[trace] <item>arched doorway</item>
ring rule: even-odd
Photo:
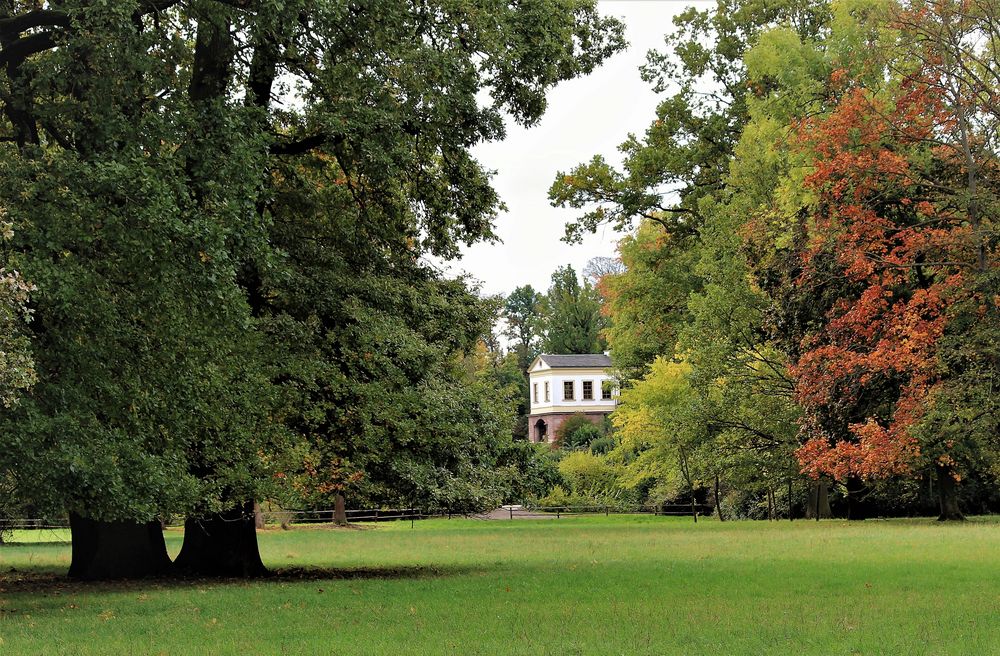
[[[535,442],[542,442],[547,441],[547,425],[544,420],[540,419],[534,424]]]

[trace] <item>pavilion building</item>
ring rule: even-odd
[[[563,355],[541,354],[533,361],[528,370],[530,399],[529,438],[532,442],[554,442],[556,431],[562,423],[575,415],[583,415],[595,423],[599,423],[614,410],[617,404],[617,390],[610,372],[611,360],[607,353]]]

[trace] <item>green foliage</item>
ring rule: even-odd
[[[515,440],[528,440],[528,417],[530,410],[529,385],[525,367],[521,367],[521,359],[518,353],[512,351],[505,353],[499,350],[489,350],[481,343],[483,358],[475,368],[474,377],[486,381],[500,392],[497,398],[503,398],[510,408],[515,418],[513,434]]]
[[[582,415],[573,415],[564,421],[555,431],[555,437],[558,444],[565,445],[568,440],[572,439],[573,434],[583,428],[588,428],[593,426],[593,422],[587,417]]]
[[[566,436],[564,440],[559,443],[562,448],[579,449],[585,449],[589,450],[591,443],[600,438],[605,437],[604,433],[600,427],[593,425],[587,426],[582,426]]]
[[[535,444],[525,441],[514,441],[500,460],[510,468],[511,491],[505,502],[522,503],[527,500],[543,497],[564,481],[558,468],[559,454],[547,444]]]
[[[17,270],[8,268],[6,261],[4,266],[0,266],[0,405],[8,408],[17,403],[19,396],[35,382],[36,376],[30,350],[30,343],[25,332],[26,323],[30,320],[32,313],[28,306],[30,292],[34,290],[34,286],[23,279]],[[5,220],[7,211],[0,205],[0,245],[14,238],[11,223]]]
[[[631,135],[619,148],[624,154],[624,171],[614,170],[601,155],[567,173],[558,173],[549,193],[553,205],[585,210],[578,219],[567,226],[567,239],[575,241],[606,223],[623,232],[640,219],[658,223],[681,249],[690,237],[695,236],[702,222],[699,206],[702,198],[723,190],[734,147],[746,118],[747,98],[754,87],[748,81],[743,57],[760,34],[771,27],[788,23],[803,39],[817,34],[825,25],[829,14],[828,3],[811,0],[782,0],[774,3],[761,0],[737,0],[699,11],[692,7],[675,16],[673,27],[665,37],[665,50],[650,53],[642,74],[659,91],[678,89],[658,106],[655,119],[642,137]],[[677,192],[677,202],[667,202],[665,190]]]
[[[552,283],[543,301],[544,313],[542,352],[554,354],[581,354],[602,352],[606,346],[601,333],[603,325],[599,295],[589,281],[581,285],[573,266],[567,265],[557,269],[552,276]]]
[[[588,449],[593,440],[606,436],[605,427],[594,424],[592,420],[583,415],[574,415],[562,423],[555,432],[555,441],[559,448],[571,450],[578,449]]]
[[[519,365],[522,372],[526,372],[532,361],[539,351],[539,339],[542,329],[542,296],[529,285],[516,288],[505,300],[502,316],[506,324],[504,334],[509,339],[514,342]]]
[[[604,301],[603,311],[607,325],[604,332],[614,357],[615,368],[625,380],[636,380],[646,373],[651,362],[658,356],[670,357],[675,351],[678,332],[687,320],[687,296],[699,287],[699,281],[694,269],[700,252],[694,247],[682,247],[674,243],[674,237],[654,222],[644,221],[633,234],[624,235],[617,248],[625,268],[623,272],[603,277],[598,287]]]
[[[615,468],[603,459],[584,451],[575,451],[564,455],[559,464],[559,470],[570,489],[575,493],[596,498],[607,494],[616,488],[617,478]]]
[[[606,455],[612,451],[617,445],[615,438],[609,435],[598,435],[589,441],[589,452],[598,456]]]
[[[540,119],[551,86],[585,73],[624,46],[621,23],[599,15],[593,2],[405,2],[374,0],[359,8],[337,0],[238,3],[217,1],[98,3],[68,0],[42,8],[19,2],[0,5],[2,114],[0,120],[0,191],[4,204],[5,265],[39,287],[32,295],[33,320],[26,329],[38,379],[30,395],[0,416],[0,473],[14,475],[18,495],[46,509],[70,510],[96,519],[146,519],[169,512],[205,514],[244,500],[279,495],[278,484],[304,477],[337,486],[351,483],[363,498],[480,506],[510,493],[499,458],[509,448],[509,414],[501,393],[488,383],[469,387],[453,361],[486,332],[485,310],[463,282],[444,280],[419,262],[424,255],[456,256],[460,244],[493,238],[491,221],[502,205],[471,151],[473,145],[504,136],[503,115],[529,125]],[[23,389],[33,376],[24,358],[0,365],[0,395]],[[20,357],[25,343],[4,325],[4,340],[15,339],[10,357]]]
[[[639,500],[634,493],[624,487],[620,482],[622,471],[620,465],[610,459],[582,450],[562,452],[558,467],[562,482],[551,489],[547,495],[538,500],[538,506],[545,508],[570,507],[599,507],[622,510],[631,509]]]

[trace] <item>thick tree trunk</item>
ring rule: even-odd
[[[261,576],[267,573],[260,557],[254,523],[253,502],[248,502],[226,512],[203,518],[188,518],[185,523],[185,532],[183,546],[173,566],[182,574],[216,577],[241,577],[245,578]]]
[[[845,484],[847,500],[847,519],[851,521],[861,520],[865,520],[865,510],[861,498],[864,487],[863,483],[859,477],[849,477]]]
[[[254,502],[253,506],[254,516],[254,525],[255,529],[264,529],[266,526],[266,520],[263,512],[259,503]]]
[[[807,518],[812,519],[828,519],[832,517],[832,513],[829,501],[829,482],[825,480],[821,479],[816,481],[812,482],[809,493],[809,502],[807,508]]]
[[[938,484],[938,493],[940,508],[940,514],[937,521],[964,521],[964,516],[961,511],[959,505],[957,484],[952,474],[952,468],[938,464],[935,467]]]
[[[96,580],[138,578],[165,575],[172,569],[159,521],[140,523],[124,521],[107,522],[94,520],[71,513],[70,522],[72,542],[72,558],[68,576],[83,580]]]
[[[339,526],[348,526],[346,511],[345,497],[341,494],[337,494],[335,498],[334,523]]]

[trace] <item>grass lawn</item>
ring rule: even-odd
[[[69,545],[34,541],[0,547],[0,654],[614,654],[1000,654],[1000,524],[984,519],[946,527],[930,521],[806,522],[718,522],[654,517],[588,517],[530,521],[431,520],[417,523],[382,524],[367,530],[316,528],[263,532],[259,538],[265,563],[274,568],[334,568],[342,574],[250,582],[133,582],[121,584],[69,584],[56,577],[68,567]],[[173,554],[179,549],[181,534],[170,530],[167,543]]]

